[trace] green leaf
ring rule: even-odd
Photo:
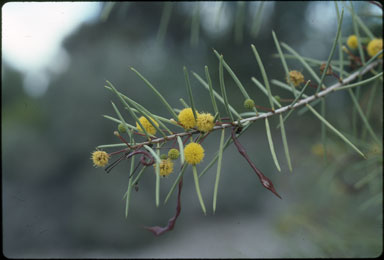
[[[278,80],[273,79],[272,81],[271,79],[271,83],[275,85],[280,87],[289,91],[291,91],[291,89],[289,85],[285,83]],[[294,91],[296,95],[299,95],[300,93],[301,92],[295,89]],[[309,97],[306,94],[303,94],[301,95],[305,98]]]
[[[133,186],[138,182],[147,166],[144,165],[137,175],[135,179],[134,180],[131,185]]]
[[[147,86],[151,88],[151,89],[161,101],[165,106],[171,114],[176,121],[177,121],[177,116],[173,109],[172,108],[165,99],[151,83],[135,69],[133,68],[130,69],[135,72],[146,84]]]
[[[141,123],[136,115],[132,110],[131,108],[125,101],[117,92],[116,88],[108,81],[107,82],[111,87],[114,92],[119,98],[124,105],[125,105],[131,115],[139,125],[144,133],[148,139],[150,139],[149,135],[146,130]],[[113,102],[112,104],[116,109],[117,109]],[[121,116],[121,120],[124,122],[122,118]],[[130,133],[128,130],[127,132],[130,134]]]
[[[130,197],[132,186],[132,178],[129,178],[128,186],[126,194],[126,203],[125,216],[127,219],[129,208]],[[131,158],[130,175],[129,175],[130,177],[134,170],[134,157]]]
[[[113,117],[106,115],[102,115],[103,117],[115,122],[119,124],[122,123],[124,122]],[[127,127],[136,131],[137,131],[137,128],[136,127],[131,125],[127,123],[125,123],[126,127]]]
[[[113,144],[101,145],[97,146],[98,149],[107,148],[123,147],[124,145],[125,147],[128,146],[124,143],[120,143],[118,144]]]
[[[266,89],[256,78],[252,77],[251,79],[254,84],[259,87],[260,90],[267,96],[269,96],[268,91]],[[282,107],[280,103],[275,99],[276,98],[272,96],[272,102],[278,106],[279,108]]]
[[[292,173],[292,168],[290,156],[288,144],[287,140],[286,135],[282,114],[280,114],[279,117],[281,128],[281,132],[283,143],[285,154],[289,169]]]
[[[191,106],[195,120],[197,120],[197,115],[195,107],[194,99],[193,98],[192,91],[189,79],[189,75],[187,70],[185,66],[184,65],[183,71],[184,69],[184,73],[187,89],[188,94]]]
[[[348,89],[348,91],[356,109],[360,116],[366,128],[375,142],[378,144],[382,143],[378,138],[374,132],[370,124],[369,123],[367,118],[361,108],[358,101],[357,100],[351,89]]]
[[[185,108],[189,108],[190,106],[185,102],[183,98],[179,98],[179,100],[181,103]]]
[[[200,174],[199,177],[200,178],[211,168],[218,159],[218,157],[219,153],[217,151],[214,157],[211,161],[204,169]],[[232,136],[228,137],[224,145],[223,151],[225,151],[225,150],[233,141],[231,137]],[[251,125],[252,124],[246,124],[248,125],[243,124],[245,125],[242,131],[237,135],[238,137],[242,135]]]
[[[121,114],[116,106],[113,102],[111,102],[114,109],[116,113],[120,119],[121,123],[122,121],[123,123],[124,124],[127,129],[128,127],[128,126],[125,122],[125,121],[121,115]],[[131,138],[131,135],[130,131],[127,131],[128,134]]]
[[[219,110],[218,110],[215,98],[213,91],[212,81],[211,80],[208,68],[208,66],[205,66],[205,74],[208,82],[209,90],[210,95],[212,104],[215,114],[217,114],[219,119],[219,121],[221,121],[220,116]]]
[[[267,136],[272,156],[277,169],[279,172],[281,171],[277,158],[274,148],[273,142],[272,140],[272,136],[270,130],[268,119],[266,116],[265,121]]]
[[[181,164],[184,164],[184,159],[185,161],[184,154],[184,149],[182,140],[179,135],[178,137],[177,135],[177,140],[179,147],[180,160]]]
[[[296,51],[286,44],[287,43],[282,42],[281,45],[284,48],[295,56],[311,75],[316,81],[319,85],[320,81],[320,79],[313,69],[309,66],[309,65],[305,60],[304,58],[299,55]]]
[[[346,143],[350,146],[358,153],[364,158],[366,159],[366,156],[354,145],[342,134],[336,129],[326,120],[314,109],[308,104],[306,104],[306,107],[320,120],[331,130],[337,135]]]
[[[216,207],[217,196],[218,190],[218,186],[220,177],[221,169],[222,157],[223,153],[224,143],[225,129],[222,129],[221,137],[220,140],[220,144],[218,154],[218,160],[216,177],[214,189],[213,204],[213,213],[215,213]]]
[[[284,56],[277,38],[275,33],[276,32],[272,31],[272,35],[274,40],[274,42],[278,51],[279,56],[283,66],[285,72],[286,78],[289,77],[289,70]],[[295,87],[291,81],[289,81],[289,84],[291,88],[292,92],[295,98],[297,95],[295,91]]]
[[[290,105],[291,109],[295,103],[296,105],[296,103],[301,97],[308,86],[310,82],[309,80],[308,80],[302,89],[299,95],[297,95],[295,99]],[[285,121],[290,115],[294,110],[292,108],[286,115],[283,120],[284,123]],[[281,124],[279,123],[277,127],[278,128],[279,128]]]
[[[194,72],[193,73],[193,74],[196,78],[207,90],[209,90],[209,86],[199,75]],[[241,118],[240,114],[230,105],[228,103],[230,111],[238,118]],[[223,104],[224,104],[224,100],[214,89],[213,92],[216,98]]]
[[[336,36],[333,43],[329,57],[324,69],[321,77],[320,82],[316,91],[316,95],[319,92],[320,88],[322,85],[326,74],[330,65],[334,52],[336,48],[337,43],[341,33],[341,27],[344,13],[344,9],[342,9],[340,18],[338,20],[338,24]]]
[[[245,100],[246,99],[250,99],[250,97],[246,90],[236,75],[230,67],[225,61],[223,58],[222,61],[224,67],[230,75],[241,92],[243,95]],[[218,57],[219,61],[221,56],[215,49],[214,51],[215,55]],[[253,109],[257,114],[258,112],[256,108],[253,108]]]
[[[264,66],[258,53],[256,48],[252,43],[251,46],[252,49],[260,69],[264,82],[265,85],[267,89],[268,93],[269,102],[271,106],[272,110],[274,110],[273,100],[272,99],[272,95],[268,79],[266,72],[264,68]]]
[[[166,135],[163,130],[162,130],[155,124],[157,123],[160,124],[161,123],[156,121],[156,123],[153,121],[154,119],[154,115],[149,112],[148,110],[146,111],[144,110],[139,106],[135,103],[131,102],[131,106],[132,104],[140,114],[145,117],[152,126],[160,133],[165,137],[166,137]],[[171,134],[173,133],[171,132],[170,132]]]
[[[342,39],[340,36],[338,42],[339,60],[339,69],[340,77],[342,77],[343,71],[344,70],[343,66],[344,54],[342,48],[343,42],[342,44]],[[334,1],[336,11],[338,20],[340,20],[340,15],[338,6],[337,1]],[[342,35],[341,28],[340,30],[340,35]]]
[[[364,66],[365,62],[365,57],[364,52],[362,46],[359,30],[357,26],[357,21],[356,19],[357,15],[355,14],[352,2],[350,2],[351,8],[349,9],[351,13],[352,17],[352,22],[354,33],[356,36],[358,40],[358,50],[361,61],[363,64]]]
[[[155,188],[156,196],[155,194],[156,200],[156,207],[160,206],[159,205],[160,195],[160,162],[162,162],[157,160],[156,165],[156,190]],[[157,153],[158,159],[160,156],[160,149],[157,149]],[[159,142],[157,145],[157,148],[159,148]]]
[[[200,190],[199,183],[196,166],[194,165],[192,166],[193,172],[193,173],[195,184],[196,192],[201,206],[202,210],[204,213],[205,216],[206,214],[206,210],[202,196]]]
[[[152,155],[155,158],[156,162],[155,170],[156,172],[156,192],[155,190],[156,196],[156,207],[160,206],[159,205],[160,189],[160,165],[161,161],[159,151],[160,153],[159,148],[156,153],[151,147],[147,146],[149,145],[144,145],[145,149],[147,149]],[[158,146],[159,147],[159,144],[157,144]]]
[[[164,204],[166,204],[168,200],[174,191],[181,178],[182,178],[185,171],[188,165],[188,164],[184,163],[182,168],[178,176],[172,186],[165,199]]]
[[[341,90],[348,89],[360,86],[365,85],[372,82],[373,81],[383,76],[383,72],[380,72],[380,73],[368,79],[364,80],[354,83],[339,87],[340,88],[334,89],[337,91]]]
[[[131,99],[126,96],[120,92],[117,91],[118,94],[123,98],[129,102],[131,102],[135,104],[141,108],[143,110],[149,114],[153,115],[153,116],[164,129],[171,133],[171,131],[163,124],[160,122],[165,122],[178,127],[182,128],[182,127],[176,124],[176,125],[170,120],[166,118],[156,115],[150,112],[138,103]],[[104,87],[113,92],[113,90],[111,87],[107,86]],[[132,108],[131,108],[134,112],[138,112],[136,109]]]
[[[223,67],[223,58],[221,54],[220,58],[219,67],[219,76],[221,91],[222,96],[223,96],[225,108],[227,113],[229,116],[231,120],[231,122],[234,122],[234,119],[231,112],[229,108],[229,104],[226,93],[224,80]]]

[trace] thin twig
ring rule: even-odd
[[[381,63],[381,60],[377,60],[377,61],[370,64],[362,71],[358,70],[343,80],[343,83],[338,82],[331,86],[323,90],[318,93],[308,97],[300,100],[292,106],[288,105],[275,110],[274,112],[269,112],[265,113],[252,117],[228,123],[222,123],[221,125],[217,125],[213,127],[212,131],[216,130],[235,126],[242,125],[247,122],[251,122],[278,114],[283,113],[291,109],[294,109],[298,107],[303,106],[313,101],[325,96],[347,84],[355,80],[358,76],[366,74],[368,72],[376,66]],[[191,136],[200,133],[200,131],[196,130],[185,132],[168,135],[167,137],[155,138],[151,140],[143,142],[131,147],[134,150],[145,145],[159,143],[177,138],[177,136],[183,137],[188,135]]]

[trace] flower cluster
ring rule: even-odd
[[[143,127],[148,134],[155,135],[156,133],[156,128],[143,116],[142,115],[139,119],[140,122]],[[140,132],[144,132],[140,125],[136,122],[136,126],[137,128]],[[158,127],[160,125],[151,117],[149,117],[152,122]]]
[[[298,71],[294,70],[292,70],[293,71],[290,71],[288,76],[287,79],[288,84],[290,81],[296,87],[300,85],[300,84],[304,82],[304,77],[302,73]]]
[[[189,164],[195,165],[200,163],[203,160],[204,156],[204,148],[199,144],[194,142],[190,142],[184,149],[184,151],[185,161]]]
[[[374,39],[370,41],[367,46],[367,51],[370,57],[372,57],[374,56],[378,53],[383,49],[383,40],[381,39]],[[381,54],[380,59],[382,56]]]
[[[173,166],[174,166],[173,162],[169,159],[163,159],[160,164],[160,176],[164,176],[163,177],[170,175],[173,171]],[[153,165],[156,169],[156,164],[154,164]]]
[[[358,46],[358,37],[357,39],[356,35],[350,35],[347,40],[347,46],[351,49],[356,49]]]
[[[198,130],[202,132],[208,132],[212,130],[214,126],[214,117],[209,113],[200,113],[196,111],[196,120],[195,118],[193,112],[191,108],[186,108],[182,110],[181,110],[178,116],[178,120],[181,125],[187,130],[192,128],[197,127]]]
[[[182,110],[181,110],[178,116],[178,120],[181,125],[187,130],[192,128],[196,126],[196,120],[193,113],[192,108],[186,108]],[[196,110],[196,116],[198,116],[198,112]]]
[[[94,166],[99,167],[104,167],[107,163],[108,165],[109,157],[110,157],[109,154],[104,151],[97,150],[93,152],[91,158],[93,162]]]
[[[375,38],[371,40],[370,40],[366,47],[367,52],[370,57],[373,57],[383,49],[383,42],[381,38]],[[348,38],[346,43],[349,48],[353,50],[357,48],[358,46],[358,41],[359,39],[355,36],[357,35],[350,35]],[[380,59],[382,56],[381,54]]]

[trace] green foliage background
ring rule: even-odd
[[[157,45],[156,39],[163,3],[142,2],[116,3],[106,20],[84,25],[65,40],[64,46],[70,56],[70,65],[65,73],[55,77],[45,95],[39,98],[31,98],[22,90],[22,74],[2,62],[2,137],[3,253],[8,257],[151,257],[374,257],[382,253],[382,152],[376,152],[369,136],[361,140],[362,122],[357,120],[358,138],[353,138],[352,123],[353,105],[347,92],[332,93],[326,100],[327,119],[345,133],[370,157],[366,162],[333,134],[328,134],[328,162],[311,152],[311,146],[321,142],[320,122],[308,112],[302,116],[292,115],[287,122],[286,127],[294,173],[289,172],[285,160],[279,130],[273,129],[272,133],[282,172],[277,172],[271,157],[265,132],[264,122],[255,122],[240,139],[254,162],[273,182],[283,200],[278,199],[261,187],[255,175],[233,145],[224,154],[216,214],[204,217],[194,191],[192,171],[186,172],[182,197],[182,212],[174,230],[161,237],[155,237],[141,226],[164,225],[175,210],[175,196],[165,205],[156,209],[154,199],[155,180],[151,171],[147,171],[140,182],[139,191],[132,194],[129,217],[125,220],[123,195],[128,181],[129,164],[123,162],[109,174],[92,167],[89,154],[97,145],[119,142],[113,133],[118,126],[100,116],[104,114],[115,115],[109,101],[117,103],[115,95],[102,87],[108,79],[122,92],[152,111],[164,116],[169,115],[153,94],[129,68],[134,67],[148,78],[174,107],[183,108],[178,100],[187,97],[182,67],[186,66],[200,75],[204,75],[204,64],[209,66],[215,90],[219,90],[218,63],[212,48],[222,53],[257,104],[268,107],[268,101],[251,82],[251,76],[262,79],[250,47],[251,42],[257,46],[269,78],[284,81],[284,72],[279,60],[273,56],[276,52],[271,33],[273,29],[280,40],[286,42],[304,56],[323,60],[327,59],[337,27],[336,17],[330,22],[314,14],[321,12],[326,17],[335,11],[333,2],[265,2],[262,25],[256,38],[250,37],[249,28],[258,3],[247,2],[242,42],[235,42],[236,2],[226,2],[221,18],[223,24],[229,24],[216,34],[209,30],[208,16],[201,17],[199,43],[195,46],[190,46],[190,26],[192,19],[194,2],[181,3],[174,7],[163,45]],[[383,128],[382,111],[382,87],[378,86],[369,120],[381,141]],[[380,17],[363,16],[372,10],[367,2],[354,2],[355,9],[377,37],[381,37],[382,25]],[[212,112],[208,93],[192,76],[191,81],[197,109]],[[211,201],[215,177],[215,166],[200,182],[203,195],[209,206]],[[226,76],[226,87],[232,104],[238,109],[242,109],[243,98],[231,78]],[[220,132],[211,134],[204,143],[207,163],[218,148]],[[344,18],[342,38],[353,32],[351,17],[347,11]],[[361,87],[360,100],[362,107],[366,107],[371,87]],[[168,191],[173,181],[172,177],[162,180],[162,197]],[[357,189],[355,183],[374,172],[373,178]],[[290,67],[303,71],[305,78],[309,77],[298,62],[289,60]],[[272,92],[283,97],[284,93],[275,87]],[[279,118],[271,118],[270,125],[276,126]]]

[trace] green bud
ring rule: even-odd
[[[121,133],[125,133],[126,131],[126,129],[123,123],[120,123],[118,126],[118,131]]]
[[[163,161],[164,160],[168,158],[167,154],[161,154],[160,157]]]
[[[173,148],[174,149],[170,149],[168,153],[168,157],[173,160],[177,159],[179,156],[179,152],[178,150]]]
[[[280,103],[280,96],[277,95],[273,97],[277,100],[276,101]]]
[[[244,107],[247,109],[251,109],[253,108],[255,104],[253,100],[251,99],[246,99],[244,102]]]

